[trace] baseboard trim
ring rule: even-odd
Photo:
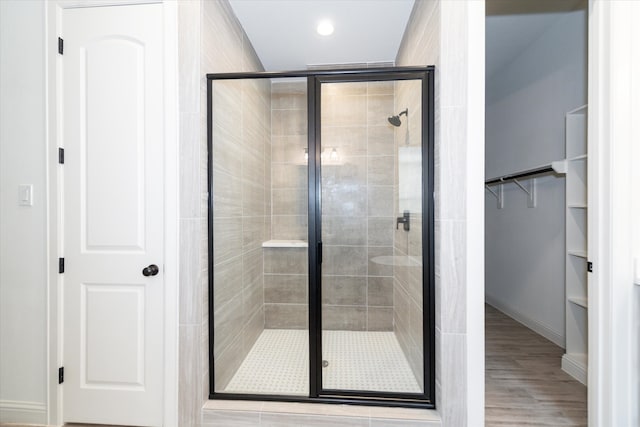
[[[585,359],[580,360],[579,358],[575,357],[571,354],[564,354],[562,358],[562,365],[561,363],[562,370],[586,386],[587,384],[587,367],[584,363]]]
[[[0,419],[2,422],[13,423],[38,424],[47,424],[47,416],[46,405],[42,403],[24,401],[0,400]]]
[[[527,316],[516,310],[510,308],[491,297],[485,294],[485,302],[515,320],[564,349],[565,347],[565,339],[564,335],[555,331],[543,324]]]

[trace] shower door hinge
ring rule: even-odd
[[[62,384],[64,381],[64,367],[59,367],[58,372],[58,384]]]
[[[64,47],[64,41],[62,38],[58,37],[58,53],[61,55],[63,55]]]
[[[59,266],[58,264],[59,270],[59,274],[60,274],[64,273],[65,269],[65,262],[64,258],[59,258]]]
[[[60,164],[64,164],[64,148],[58,148],[58,163]]]
[[[592,274],[593,270],[593,263],[589,261],[587,261],[587,272],[591,272]]]

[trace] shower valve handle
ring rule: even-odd
[[[405,231],[409,231],[410,229],[410,213],[408,210],[404,212],[402,217],[397,217],[396,229],[398,230],[399,228],[399,224],[403,223],[403,230]]]

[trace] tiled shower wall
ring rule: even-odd
[[[443,425],[459,426],[470,425],[483,418],[483,386],[484,382],[483,323],[484,287],[483,184],[484,180],[483,143],[484,100],[474,90],[482,91],[484,83],[482,55],[484,12],[484,3],[441,0],[417,0],[415,4],[396,59],[398,66],[435,65],[435,167],[434,200],[435,204],[436,344],[436,398]],[[478,65],[480,69],[472,69],[471,64]]]
[[[410,228],[408,232],[401,227],[394,230],[394,259],[407,261],[398,263],[394,266],[393,285],[394,313],[394,329],[400,345],[419,384],[423,387],[424,379],[423,323],[422,258],[422,211],[413,204],[410,208]],[[403,124],[395,130],[395,150],[409,150],[411,156],[419,156],[422,136],[422,127],[421,82],[409,80],[396,82],[396,111],[408,110],[408,116],[403,116]],[[395,216],[401,217],[408,206],[400,206],[398,196],[394,201]],[[397,170],[394,178],[395,194],[399,196],[399,173]],[[397,168],[404,167],[402,159]]]
[[[467,353],[472,348],[467,335],[468,305],[483,303],[466,300],[466,296],[472,286],[482,287],[482,274],[470,275],[467,250],[477,239],[477,233],[466,228],[468,187],[463,173],[469,169],[466,154],[468,147],[466,98],[469,56],[467,34],[470,3],[434,0],[417,0],[396,60],[397,65],[436,65],[436,288],[437,405],[445,425],[468,425],[470,363]],[[249,42],[226,1],[219,0],[179,1],[180,119],[180,238],[181,242],[180,269],[180,307],[179,426],[194,426],[199,424],[202,404],[208,393],[208,340],[206,298],[206,145],[206,95],[204,74],[210,72],[252,71],[261,69]],[[475,177],[482,193],[482,176]],[[477,354],[479,365],[483,359],[482,354]],[[482,404],[481,395],[474,398]],[[481,246],[478,255],[481,262]],[[440,75],[447,77],[441,82]]]
[[[308,252],[306,247],[270,247],[263,248],[264,258],[264,269],[265,329],[308,329]]]
[[[306,80],[292,82],[282,82],[274,81],[271,86],[272,94],[272,127],[271,131],[272,151],[272,196],[273,200],[272,209],[272,239],[293,240],[307,240],[308,236],[307,225],[307,162],[305,158],[305,150],[307,146],[307,101]]]
[[[308,190],[307,181],[307,162],[305,158],[305,150],[307,146],[307,108],[306,79],[301,81],[273,82],[271,86],[271,114],[272,118],[271,137],[272,154],[271,179],[272,208],[271,213],[271,239],[280,240],[308,240],[307,221]],[[308,328],[308,275],[307,248],[298,248],[263,248],[264,268],[265,328],[298,329]]]
[[[271,144],[270,82],[254,80],[250,81],[217,81],[214,85],[213,167],[214,203],[214,279],[217,284],[214,297],[216,338],[213,344],[216,369],[216,388],[224,387],[261,332],[264,324],[263,301],[263,263],[261,244],[269,236],[271,200],[270,186]],[[262,65],[227,1],[202,1],[202,19],[201,108],[202,141],[206,141],[206,89],[204,77],[207,72],[263,71]],[[203,315],[203,372],[208,372],[208,318]],[[202,303],[207,304],[206,280],[203,285]]]
[[[180,259],[179,292],[180,296],[179,331],[179,426],[199,426],[203,402],[208,398],[209,384],[209,359],[207,264],[207,136],[206,73],[220,72],[259,71],[263,68],[227,0],[178,1],[179,57],[180,167]],[[259,214],[245,218],[241,213],[240,207],[232,203],[227,206],[227,228],[218,232],[231,235],[232,249],[218,248],[218,264],[227,263],[237,268],[237,261],[253,263],[252,275],[233,281],[237,289],[226,295],[237,305],[242,295],[247,295],[242,304],[243,318],[255,320],[257,315],[249,315],[252,305],[257,308],[258,298],[255,291],[256,281],[255,271],[261,272],[261,257],[248,233],[237,232],[245,226],[260,229]],[[227,120],[225,126],[232,135],[243,127],[242,119],[253,121],[248,127],[265,134],[263,155],[259,143],[250,151],[238,151],[240,146],[228,145],[236,156],[232,160],[254,165],[256,171],[265,171],[260,183],[266,188],[270,187],[268,170],[270,150],[266,145],[270,136],[269,122],[263,123],[259,115],[263,107],[255,109],[238,107],[237,103],[257,99],[270,111],[266,88],[248,87],[242,89],[246,98],[236,99],[235,115],[220,118]],[[245,189],[253,195],[268,206],[270,191],[257,195],[259,188],[254,185],[259,178],[248,174],[251,170],[231,170],[218,165],[218,179],[233,177],[244,179],[239,188]],[[228,355],[235,350],[239,359],[252,336],[250,324],[243,324],[242,329],[248,334],[240,334],[244,341],[229,342]],[[262,165],[258,164],[260,155],[264,156]],[[236,180],[233,188],[238,189]]]
[[[322,85],[322,145],[323,149],[322,174],[322,230],[323,252],[322,277],[323,328],[331,330],[393,330],[393,266],[375,261],[377,257],[393,255],[394,203],[393,187],[396,159],[393,130],[386,118],[394,113],[394,86],[392,82],[330,83]],[[329,158],[335,148],[337,160]]]
[[[214,230],[214,326],[215,330],[214,351],[216,371],[216,389],[223,389],[255,342],[264,326],[263,271],[262,241],[268,239],[270,224],[270,209],[271,141],[270,84],[268,80],[214,81],[213,90],[213,160]]]
[[[393,255],[394,220],[393,205],[396,156],[393,127],[385,119],[394,112],[394,82],[324,84],[322,144],[324,148],[323,167],[323,240],[325,260],[323,264],[323,326],[327,329],[356,330],[393,330],[393,266],[373,261],[376,257]],[[306,81],[293,82],[273,82],[272,90],[272,239],[307,240],[307,170],[305,156],[307,145]],[[264,248],[265,266],[265,328],[307,328],[308,310],[307,250],[300,248]],[[338,159],[334,161],[329,158],[335,148]]]

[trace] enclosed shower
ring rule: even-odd
[[[210,397],[229,399],[269,399],[434,407],[435,373],[433,206],[433,68],[386,68],[382,69],[305,71],[285,73],[208,74],[209,206],[209,297]]]

